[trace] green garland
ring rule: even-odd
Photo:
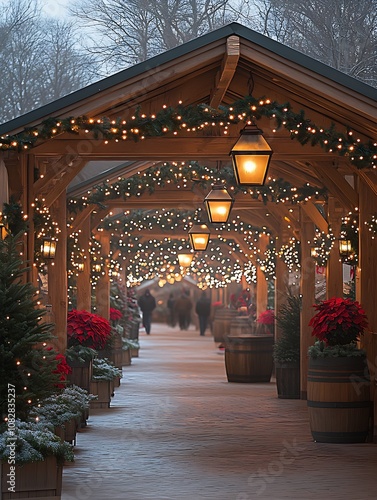
[[[94,186],[93,191],[83,198],[73,198],[68,201],[69,212],[76,213],[89,204],[95,204],[103,208],[108,200],[115,199],[127,200],[132,197],[139,197],[146,193],[152,194],[157,187],[164,187],[168,185],[174,185],[179,189],[187,188],[190,183],[193,189],[196,185],[209,190],[213,184],[224,183],[233,194],[242,191],[237,184],[231,168],[225,167],[218,171],[201,165],[197,162],[191,162],[178,165],[174,163],[165,163],[159,166],[150,167],[142,173],[138,173],[128,178],[123,178],[112,184],[105,183]],[[327,189],[311,186],[307,183],[300,187],[294,187],[290,183],[280,178],[272,180],[267,184],[255,190],[243,189],[243,193],[249,193],[253,199],[260,199],[265,203],[269,201],[296,204],[313,198],[318,199],[327,199]]]
[[[217,125],[226,129],[232,124],[260,120],[263,116],[274,120],[276,130],[283,127],[288,130],[292,139],[296,139],[302,144],[320,145],[326,152],[336,152],[341,156],[346,156],[358,168],[369,168],[376,167],[377,159],[377,144],[370,140],[366,143],[354,138],[353,132],[348,129],[344,132],[338,132],[333,123],[327,130],[319,127],[306,117],[303,109],[298,113],[294,112],[289,103],[282,104],[268,99],[247,96],[228,106],[222,105],[217,110],[205,104],[171,107],[165,107],[154,115],[147,116],[138,107],[129,119],[119,118],[112,120],[106,117],[100,118],[89,118],[85,116],[75,117],[71,116],[63,119],[51,117],[43,121],[39,127],[30,127],[13,136],[6,135],[1,137],[0,150],[16,150],[20,151],[32,148],[41,140],[47,140],[64,133],[78,134],[81,130],[91,135],[93,138],[107,142],[112,140],[119,141],[132,139],[136,141],[149,137],[158,137],[173,133],[175,135],[182,131],[190,131],[195,132]]]

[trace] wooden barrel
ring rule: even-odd
[[[307,395],[307,401],[311,431],[314,440],[318,442],[333,443],[364,443],[368,435],[371,410],[369,372],[365,357],[339,357],[337,358],[318,358],[309,360]]]
[[[253,335],[254,333],[252,326],[250,322],[250,318],[247,316],[236,316],[231,320],[230,325],[230,330],[229,334],[233,336],[234,335]]]
[[[264,382],[269,382],[271,377],[273,366],[273,338],[270,336],[236,335],[227,335],[225,351],[225,364],[227,376],[229,382],[247,383]]]
[[[225,342],[225,338],[224,335],[228,335],[230,332],[230,325],[233,318],[237,315],[237,311],[234,309],[230,309],[227,308],[223,309],[216,309],[213,325],[213,334],[215,342]]]

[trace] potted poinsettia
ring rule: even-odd
[[[72,373],[69,377],[70,381],[86,390],[90,391],[90,383],[92,375],[92,361],[98,350],[104,349],[111,336],[111,327],[109,321],[102,317],[84,310],[72,310],[68,312],[67,325],[67,332],[68,338],[67,343],[68,347],[66,354],[68,363],[72,369]]]
[[[353,300],[334,297],[314,306],[317,312],[310,321],[309,325],[313,328],[312,334],[318,340],[309,349],[308,394],[308,407],[312,434],[315,441],[337,443],[344,443],[365,442],[369,429],[369,422],[371,405],[370,401],[369,374],[365,351],[359,348],[358,343],[368,325],[366,315],[360,304]]]
[[[102,317],[84,310],[72,310],[68,312],[67,324],[68,346],[80,345],[88,347],[96,350],[104,348],[111,333],[111,327],[109,321]]]
[[[274,333],[275,315],[273,310],[269,309],[265,311],[261,312],[257,319],[257,334],[269,334],[273,335]]]

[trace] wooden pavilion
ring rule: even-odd
[[[230,104],[249,94],[280,103],[288,102],[296,112],[303,110],[306,116],[320,128],[334,128],[346,133],[351,130],[358,142],[372,144],[377,140],[377,90],[291,49],[238,24],[231,24],[98,82],[0,126],[4,162],[8,173],[9,191],[21,204],[29,218],[30,230],[25,240],[25,253],[30,261],[34,262],[33,204],[36,197],[42,196],[44,206],[49,208],[60,230],[55,262],[48,269],[49,301],[53,307],[60,348],[64,350],[67,312],[67,235],[73,231],[80,231],[81,246],[86,247],[90,235],[111,209],[158,208],[195,208],[202,200],[196,190],[156,189],[155,193],[124,201],[112,200],[100,211],[96,205],[90,205],[73,217],[67,213],[67,189],[71,185],[71,193],[81,194],[105,179],[109,182],[141,172],[160,162],[194,160],[210,165],[229,163],[229,153],[244,123],[230,124],[226,129],[217,126],[157,135],[140,140],[112,140],[103,136],[96,137],[82,127],[76,127],[75,119],[86,115],[89,124],[105,116],[115,122],[119,116],[131,122],[137,106],[146,115],[151,116],[170,107],[206,104],[212,108]],[[328,190],[328,196],[320,211],[312,199],[298,204],[264,203],[242,193],[237,194],[234,209],[245,220],[258,225],[265,225],[283,242],[293,235],[301,240],[301,291],[303,299],[301,337],[301,395],[306,397],[307,347],[313,343],[308,321],[313,314],[315,270],[310,252],[315,226],[327,234],[330,225],[336,238],[327,265],[327,297],[343,295],[342,263],[339,258],[338,238],[342,217],[357,210],[359,214],[359,262],[356,272],[357,296],[368,316],[371,332],[365,339],[373,378],[376,372],[377,346],[377,240],[366,224],[377,211],[377,176],[372,160],[360,169],[352,160],[351,155],[328,151],[319,145],[301,144],[283,127],[277,130],[273,118],[265,116],[257,121],[273,151],[269,175],[299,185],[307,184]],[[61,132],[53,126],[30,145],[17,140],[18,135],[27,129],[36,131],[50,117],[71,119],[73,133]],[[90,309],[90,268],[78,276],[78,308]],[[96,290],[101,296],[98,312],[107,318],[109,314],[109,277],[104,275]],[[258,269],[257,297],[259,311],[266,307],[267,287],[262,271]],[[277,261],[275,290],[283,290],[286,270],[283,261]],[[108,255],[110,250],[109,234],[102,231],[100,235],[103,252]],[[260,249],[266,247],[266,237],[260,236]],[[282,299],[282,294],[276,293],[276,308]],[[89,169],[96,164],[96,173]]]

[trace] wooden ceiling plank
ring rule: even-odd
[[[234,35],[227,38],[226,43],[226,51],[222,61],[221,68],[216,75],[214,88],[211,93],[210,100],[210,107],[216,108],[220,105],[231,82],[236,71],[238,62],[240,55],[240,38]]]

